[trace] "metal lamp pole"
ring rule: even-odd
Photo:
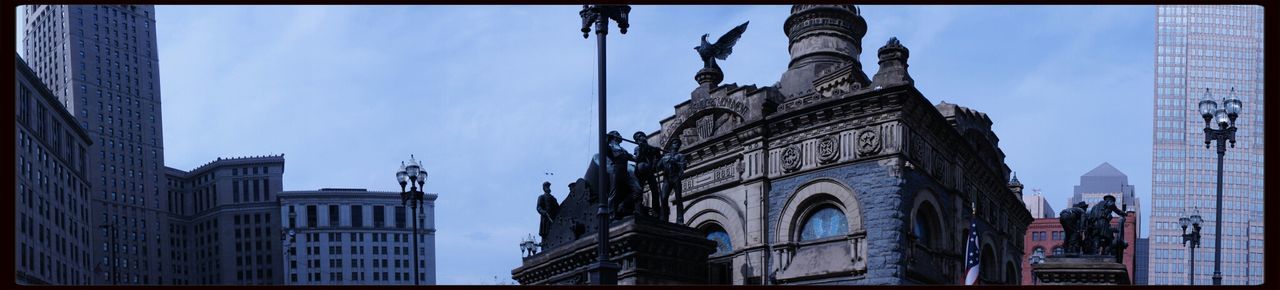
[[[423,190],[428,174],[422,167],[420,162],[412,156],[407,165],[403,161],[400,168],[396,173],[397,182],[400,184],[401,189],[402,205],[406,205],[411,208],[412,213],[413,225],[414,285],[420,285],[420,276],[419,268],[420,264],[419,247],[419,236],[418,210],[424,199],[424,194]],[[408,191],[405,190],[405,186],[412,184]]]
[[[1223,159],[1227,148],[1225,143],[1229,140],[1232,148],[1236,144],[1235,135],[1237,130],[1235,123],[1242,106],[1241,101],[1234,96],[1234,87],[1230,93],[1222,102],[1224,108],[1218,108],[1218,103],[1211,99],[1211,95],[1207,87],[1205,93],[1205,98],[1199,102],[1199,109],[1205,121],[1205,145],[1207,149],[1212,141],[1217,141],[1217,154],[1218,158],[1217,177],[1217,183],[1215,231],[1215,255],[1213,281],[1213,285],[1221,285],[1221,250],[1223,187]],[[1210,128],[1211,123],[1217,123],[1219,129]]]
[[[1190,252],[1190,270],[1188,276],[1189,285],[1194,285],[1195,257],[1195,249],[1200,247],[1201,229],[1201,224],[1202,220],[1201,216],[1197,214],[1194,214],[1189,217],[1183,217],[1178,219],[1183,231],[1182,239],[1185,247],[1189,242],[1190,244],[1188,248]],[[1188,225],[1194,226],[1191,233],[1186,232]]]
[[[584,5],[580,13],[583,22],[581,30],[584,38],[588,38],[592,23],[595,27],[598,41],[598,116],[599,120],[598,133],[599,152],[598,159],[598,176],[596,189],[599,199],[597,240],[598,238],[597,260],[588,271],[588,283],[595,285],[613,285],[617,283],[616,277],[619,266],[611,262],[608,257],[609,215],[610,211],[607,200],[608,184],[608,176],[605,164],[608,152],[606,137],[606,36],[610,18],[617,22],[621,33],[625,34],[629,26],[628,15],[631,8],[627,5]]]

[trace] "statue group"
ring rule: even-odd
[[[684,155],[680,153],[681,141],[677,138],[672,140],[664,150],[649,144],[646,133],[640,132],[633,134],[633,140],[624,139],[617,131],[612,131],[607,134],[608,150],[603,167],[609,176],[609,197],[608,204],[614,214],[613,219],[619,219],[632,215],[648,215],[664,220],[670,215],[670,207],[669,196],[673,195],[676,200],[682,199],[681,181],[687,163]],[[539,235],[545,238],[558,211],[559,204],[550,191],[550,182],[543,182],[543,194],[538,198],[537,208],[540,218]],[[631,153],[620,145],[623,140],[637,145]],[[641,205],[646,186],[651,207],[647,208]],[[677,223],[682,223],[683,206],[677,202]]]
[[[1118,262],[1122,262],[1124,249],[1129,246],[1124,239],[1124,225],[1126,217],[1125,213],[1117,207],[1115,198],[1109,194],[1091,208],[1084,202],[1080,202],[1075,205],[1060,212],[1059,217],[1060,222],[1065,232],[1063,248],[1065,255],[1114,255]],[[1111,227],[1112,213],[1119,215],[1119,227]]]

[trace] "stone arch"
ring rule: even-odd
[[[696,123],[704,116],[721,113],[727,113],[738,120],[738,122],[743,122],[746,120],[743,113],[724,107],[708,107],[684,116],[678,116],[679,119],[671,123],[676,124],[668,130],[664,130],[659,144],[660,148],[666,148],[675,138],[679,138],[683,131],[697,125]],[[691,145],[689,144],[682,144],[685,146]]]
[[[989,241],[981,241],[980,256],[979,264],[980,274],[979,272],[980,279],[989,281],[994,280],[1001,280],[998,278],[993,279],[993,277],[999,277],[1003,275],[999,270],[1002,262],[997,258],[995,245]]]
[[[774,241],[783,242],[793,242],[798,240],[798,227],[802,226],[802,220],[822,205],[832,205],[841,211],[846,217],[849,233],[864,231],[860,204],[853,190],[839,182],[828,178],[821,178],[812,180],[801,186],[790,197],[783,206],[774,233]]]
[[[686,219],[686,226],[699,229],[708,224],[713,223],[718,225],[726,231],[730,236],[732,245],[734,249],[746,248],[746,234],[743,230],[743,226],[746,222],[742,220],[742,212],[739,207],[729,199],[722,196],[718,193],[703,196],[693,201],[685,211],[693,214]]]
[[[915,196],[908,217],[909,230],[914,230],[916,219],[920,214],[931,215],[934,217],[934,236],[940,238],[944,243],[931,245],[932,248],[939,249],[943,249],[953,247],[954,239],[950,238],[951,228],[947,225],[953,225],[948,220],[947,216],[942,214],[941,204],[938,200],[936,194],[932,191],[928,189],[921,189]],[[927,204],[930,212],[919,212]],[[967,236],[962,238],[967,240]]]
[[[1013,285],[1017,285],[1020,283],[1019,274],[1013,261],[1007,259],[1004,264],[1004,280],[1006,284]]]

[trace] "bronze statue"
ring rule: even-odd
[[[1081,253],[1081,236],[1084,224],[1083,221],[1088,205],[1082,201],[1069,208],[1062,210],[1059,214],[1059,219],[1064,231],[1064,238],[1063,247],[1064,253],[1075,254]]]
[[[677,136],[672,136],[673,140],[669,144],[666,149],[664,154],[658,162],[658,166],[661,170],[663,176],[661,200],[661,212],[665,213],[669,212],[669,204],[667,200],[672,193],[677,206],[676,217],[676,223],[683,223],[684,208],[682,202],[682,185],[683,174],[687,164],[684,155],[679,152],[681,145],[681,141]],[[666,213],[661,218],[666,219]]]
[[[1086,240],[1084,245],[1086,254],[1101,255],[1114,254],[1116,249],[1123,243],[1122,236],[1118,239],[1117,234],[1122,235],[1119,231],[1111,227],[1111,214],[1115,213],[1119,215],[1123,224],[1125,217],[1125,213],[1116,207],[1115,201],[1115,197],[1108,195],[1091,208],[1085,216],[1086,230],[1085,236]]]
[[[551,193],[551,182],[543,182],[543,194],[538,197],[537,204],[537,210],[541,218],[540,219],[539,235],[542,240],[545,240],[552,224],[559,211],[559,204],[555,197]]]
[[[662,195],[656,178],[657,164],[661,154],[661,150],[653,146],[648,143],[647,135],[643,132],[638,131],[633,134],[634,141],[637,145],[635,149],[635,171],[634,171],[637,181],[642,189],[646,186],[648,187],[651,206],[651,214],[658,217],[666,217],[666,212],[662,211],[662,206],[667,201]]]
[[[706,41],[710,34],[704,34],[701,38],[701,44],[695,48],[704,62],[704,68],[711,68],[720,69],[716,63],[715,59],[725,60],[732,52],[732,48],[745,31],[749,22],[748,21],[732,29],[722,36],[713,44]]]
[[[620,144],[623,139],[617,131],[611,131],[607,134],[608,138],[609,155],[608,158],[608,172],[611,178],[610,195],[610,206],[613,210],[615,215],[614,219],[619,219],[637,212],[639,208],[635,204],[637,199],[633,196],[640,192],[638,184],[633,176],[633,168],[626,162],[635,160],[635,157],[622,148]]]

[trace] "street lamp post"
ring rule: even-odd
[[[1037,248],[1029,258],[1029,264],[1034,265],[1044,263],[1046,258],[1044,250],[1041,248]],[[1038,285],[1039,279],[1032,276],[1033,285]]]
[[[283,256],[281,261],[291,261],[288,259],[296,259],[296,225],[291,223],[288,229],[283,230],[282,241]],[[288,263],[285,269],[286,273],[291,275],[289,277],[285,277],[285,279],[291,280],[292,275],[296,275],[296,268],[293,268],[297,264]],[[288,215],[290,221],[296,220],[297,214],[291,209]]]
[[[110,279],[113,285],[118,285],[118,279],[119,263],[117,255],[118,250],[117,235],[117,231],[114,223],[110,224],[105,224],[99,225],[99,227],[110,231],[110,245],[111,249],[110,254],[111,258],[111,270]]]
[[[1184,247],[1190,244],[1188,248],[1190,252],[1190,264],[1188,277],[1189,285],[1194,285],[1195,257],[1195,249],[1199,248],[1201,235],[1200,236],[1202,217],[1198,214],[1194,214],[1189,217],[1185,217],[1179,218],[1179,223],[1181,226],[1183,233],[1182,235]],[[1193,226],[1193,230],[1189,233],[1186,232],[1188,225]]]
[[[401,188],[402,205],[406,205],[412,209],[413,228],[414,282],[415,287],[420,284],[420,277],[419,266],[421,262],[419,254],[419,240],[418,209],[424,201],[424,194],[423,190],[428,174],[422,167],[420,162],[412,156],[407,165],[403,162],[396,174],[396,178]],[[406,185],[412,185],[407,192],[405,188]]]
[[[609,260],[607,252],[609,231],[609,210],[606,194],[608,190],[608,178],[606,161],[608,150],[606,139],[606,37],[610,18],[617,22],[621,33],[625,34],[629,26],[628,15],[631,8],[627,5],[583,5],[580,15],[583,21],[581,31],[586,39],[591,31],[591,25],[594,24],[597,36],[598,52],[598,142],[599,154],[597,159],[598,165],[598,177],[595,189],[598,195],[598,238],[597,261],[588,268],[588,283],[595,285],[612,285],[617,283],[616,277],[619,266]]]
[[[1232,88],[1228,96],[1221,101],[1224,108],[1218,108],[1218,103],[1212,100],[1210,91],[1206,87],[1205,98],[1198,103],[1199,110],[1205,121],[1205,145],[1207,149],[1212,141],[1217,141],[1218,166],[1217,171],[1217,199],[1215,226],[1215,254],[1213,281],[1213,285],[1221,285],[1221,250],[1223,187],[1223,159],[1227,148],[1225,143],[1229,140],[1232,148],[1236,144],[1235,134],[1237,130],[1235,123],[1242,106],[1242,102],[1234,96],[1234,88]],[[1217,123],[1219,129],[1213,129],[1210,123]]]

